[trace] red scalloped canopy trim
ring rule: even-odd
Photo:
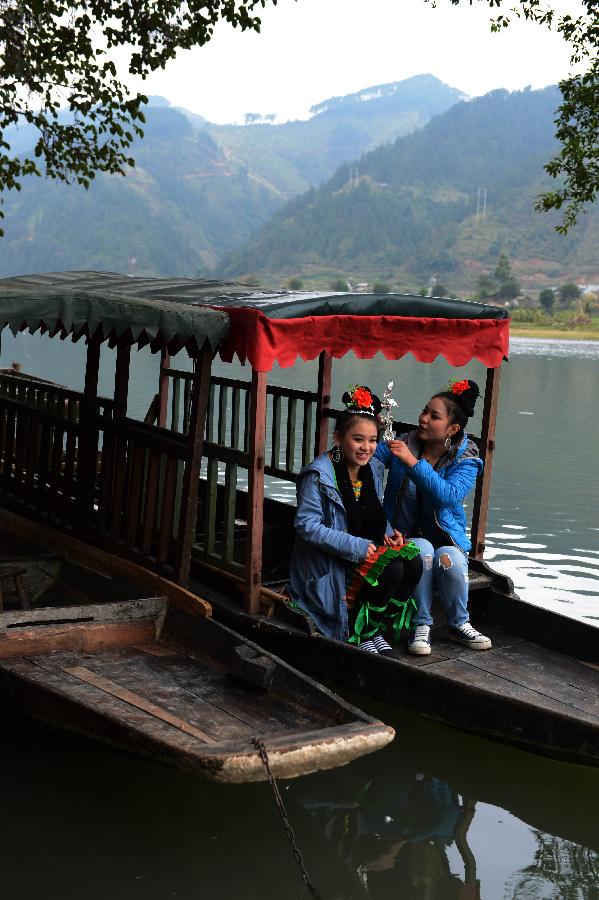
[[[248,361],[255,371],[269,371],[276,361],[282,368],[292,367],[297,359],[313,360],[324,350],[339,359],[352,350],[357,357],[368,359],[381,351],[387,359],[398,359],[410,352],[420,362],[430,363],[438,356],[443,356],[451,366],[460,367],[475,358],[488,367],[498,367],[509,353],[509,319],[454,319],[347,315],[278,319],[270,319],[259,310],[250,308],[227,308],[230,319],[229,335],[219,351],[224,362],[231,362],[235,354],[241,362]]]

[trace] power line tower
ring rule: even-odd
[[[351,168],[350,171],[349,184],[350,188],[357,187],[358,183],[358,168]]]
[[[487,188],[483,188],[479,187],[477,193],[477,206],[476,217],[477,219],[486,217],[487,199]]]

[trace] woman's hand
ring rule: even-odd
[[[377,549],[376,545],[371,543],[368,548],[368,550],[364,560],[366,562],[372,562],[376,553]]]
[[[393,535],[385,535],[384,540],[384,544],[389,547],[398,548],[402,547],[405,542],[404,538],[401,532],[394,528]]]
[[[394,440],[389,442],[389,448],[392,454],[402,462],[406,464],[410,468],[414,466],[419,461],[412,453],[405,442],[400,440]]]

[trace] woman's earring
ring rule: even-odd
[[[339,446],[338,445],[333,448],[333,449],[331,453],[331,457],[334,462],[339,463],[341,460],[342,456],[341,451]]]
[[[446,450],[449,450],[451,447],[451,438],[448,436],[447,436],[444,442],[444,446]]]

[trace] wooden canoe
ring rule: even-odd
[[[340,765],[386,745],[393,739],[393,729],[370,717],[245,638],[210,618],[208,604],[180,587],[142,569],[136,578],[123,579],[124,570],[134,577],[138,567],[56,534],[54,543],[66,541],[77,558],[97,571],[74,564],[57,552],[33,553],[31,545],[22,545],[20,555],[15,555],[15,540],[2,533],[4,550],[11,545],[13,554],[0,560],[0,575],[5,567],[24,568],[23,584],[30,609],[22,609],[17,595],[4,588],[4,608],[0,613],[0,701],[34,717],[128,751],[222,782],[264,781],[266,773],[256,741],[263,741],[274,776],[288,778]]]
[[[406,638],[391,657],[364,653],[347,644],[327,639],[310,628],[306,619],[275,601],[270,616],[248,616],[242,611],[230,585],[226,591],[199,569],[192,584],[211,600],[216,617],[324,683],[339,685],[447,724],[552,757],[598,767],[599,763],[599,629],[522,601],[515,595],[511,581],[478,561],[471,561],[470,582],[470,607],[473,623],[493,639],[492,651],[475,652],[453,643],[448,634],[439,604],[434,609],[436,625],[431,634],[433,651],[429,656],[416,657],[408,655]]]

